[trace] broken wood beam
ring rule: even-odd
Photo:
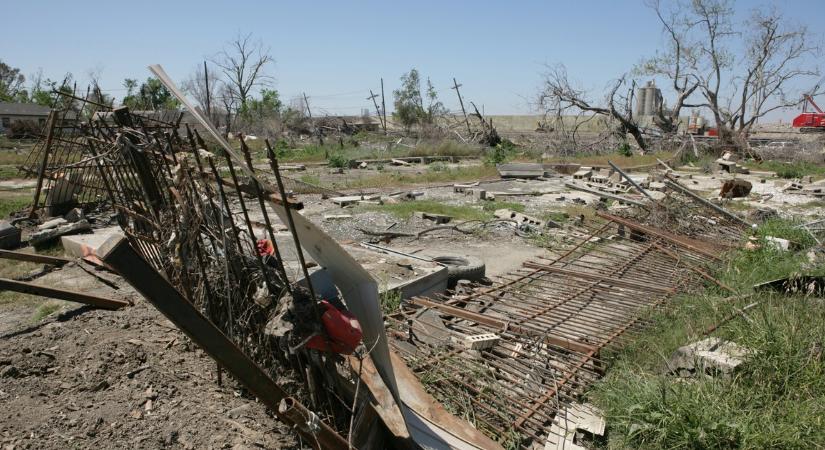
[[[641,283],[602,275],[595,273],[590,273],[564,269],[551,266],[530,261],[525,261],[522,266],[532,269],[538,269],[546,272],[555,273],[562,275],[609,284],[618,287],[645,291],[663,294],[674,294],[677,289],[669,287],[645,283]]]
[[[596,351],[596,347],[566,338],[542,333],[517,325],[487,316],[461,308],[447,305],[422,298],[416,297],[409,300],[414,305],[436,309],[444,313],[460,318],[473,321],[477,323],[499,329],[502,331],[511,331],[518,334],[531,335],[542,334],[544,339],[547,343],[579,353],[588,353]]]
[[[73,259],[44,255],[33,253],[27,253],[18,251],[4,250],[0,250],[0,259],[7,259],[28,262],[56,265],[63,265],[74,261]]]
[[[135,251],[124,236],[113,236],[98,248],[97,256],[114,269],[163,314],[223,367],[227,369],[281,420],[292,426],[310,443],[315,443],[316,448],[331,449],[348,449],[347,442],[315,414],[309,411],[294,399],[211,322],[158,272]],[[311,428],[307,423],[315,423]],[[296,424],[297,419],[304,422]]]
[[[3,278],[0,278],[0,290],[5,290],[75,302],[86,304],[104,309],[115,310],[131,305],[125,301],[101,297],[84,293],[37,285],[30,283]]]

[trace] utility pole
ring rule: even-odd
[[[368,100],[372,100],[374,104],[379,121],[380,122],[385,133],[386,135],[386,125],[383,120],[376,99],[378,95],[373,93],[371,89],[370,92],[371,95],[366,99]]]
[[[303,97],[307,111],[307,113],[313,128],[315,131],[319,140],[319,144],[323,146],[323,140],[320,129],[316,126],[313,120],[310,108],[306,94],[304,91]]]
[[[454,86],[450,89],[455,89],[458,97],[467,128],[468,132],[468,136],[472,134],[469,122],[463,102],[459,89],[462,85],[458,84],[455,78],[453,78]]]
[[[384,93],[384,87],[383,78],[381,78],[381,88],[382,108],[383,120],[385,135],[387,134],[386,123],[387,125],[386,110],[385,100]]]
[[[205,61],[203,62],[204,70],[204,76],[206,96],[206,109],[207,117],[212,121],[211,110],[211,103],[209,85],[208,75],[207,62]]]

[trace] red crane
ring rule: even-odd
[[[803,110],[801,114],[794,118],[792,124],[793,128],[798,128],[802,133],[815,132],[825,132],[825,113],[815,102],[813,98],[825,77],[807,94],[803,94]],[[808,112],[808,106],[809,102],[816,112]]]

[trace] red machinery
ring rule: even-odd
[[[803,95],[803,109],[801,114],[794,118],[792,124],[793,128],[798,128],[801,133],[816,132],[825,132],[825,113],[814,101],[813,96],[816,95],[819,88],[825,79],[824,76],[809,93]],[[809,102],[816,112],[808,112],[808,106]]]

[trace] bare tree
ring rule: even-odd
[[[734,144],[735,139],[745,139],[758,119],[775,110],[796,106],[803,100],[799,92],[792,92],[793,80],[816,75],[820,72],[806,58],[820,55],[820,45],[804,26],[792,24],[775,9],[754,9],[749,19],[740,24],[734,23],[733,3],[729,0],[694,0],[677,2],[666,12],[656,0],[650,3],[663,25],[669,38],[669,48],[665,54],[647,61],[645,66],[651,74],[662,75],[672,80],[679,107],[705,107],[713,115],[720,137],[725,144]],[[687,102],[695,90],[699,97],[694,105]]]
[[[218,76],[217,70],[210,70],[204,73],[204,67],[200,65],[195,67],[191,74],[182,84],[183,91],[192,97],[200,108],[205,112],[213,113],[211,119],[215,120],[219,115],[216,110],[220,109],[220,105],[224,103],[220,97],[225,94],[222,89],[223,83]]]
[[[251,34],[244,35],[240,34],[226,44],[225,48],[214,57],[212,61],[220,68],[224,75],[228,94],[234,97],[234,106],[239,108],[246,104],[251,94],[255,89],[268,86],[272,83],[273,77],[267,74],[266,70],[268,65],[274,62],[270,54],[270,49],[264,46],[261,40],[253,39]]]
[[[566,69],[563,65],[549,67],[544,76],[543,84],[539,94],[538,104],[544,109],[545,114],[561,118],[565,115],[577,115],[582,112],[606,117],[618,123],[615,132],[623,138],[629,133],[642,151],[647,150],[648,145],[637,122],[633,117],[631,104],[632,100],[632,87],[627,95],[620,93],[621,88],[627,85],[626,76],[622,76],[613,82],[602,103],[597,104],[588,99],[588,93],[581,89],[574,88],[569,81]]]

